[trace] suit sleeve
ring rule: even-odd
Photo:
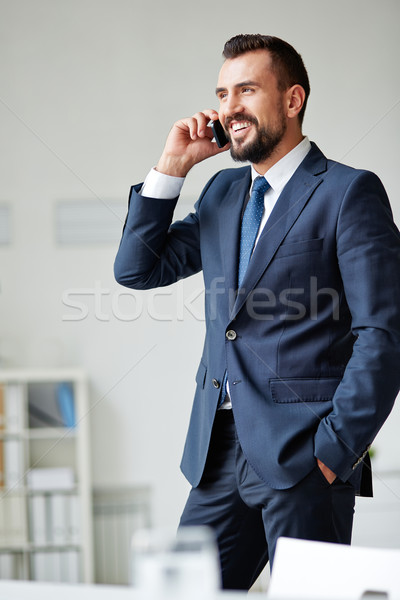
[[[195,210],[183,220],[172,223],[173,215],[178,198],[170,199],[157,199],[145,197],[140,194],[142,184],[132,187],[130,195],[128,213],[124,227],[121,241],[114,265],[114,274],[116,279],[120,284],[130,288],[143,290],[169,285],[181,279],[199,272],[202,268],[200,246],[199,212],[201,203],[208,189],[218,174],[218,172],[207,184],[195,206]]]
[[[352,315],[352,330],[356,340],[342,380],[333,399],[333,410],[321,421],[315,437],[315,455],[333,470],[343,480],[347,480],[366,452],[391,410],[400,387],[400,236],[392,218],[390,206],[384,189],[379,179],[371,173],[361,172],[350,185],[344,197],[337,225],[337,253],[346,299]]]

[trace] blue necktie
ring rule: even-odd
[[[264,210],[264,195],[266,191],[270,186],[266,179],[262,176],[258,176],[254,181],[250,198],[243,215],[241,231],[238,278],[238,285],[240,288],[251,257]],[[225,372],[221,388],[221,392],[219,400],[218,406],[222,405],[226,398],[227,392],[226,386],[227,382],[227,372]]]
[[[246,271],[253,251],[255,242],[260,225],[264,209],[264,195],[266,191],[270,186],[264,177],[260,176],[254,180],[251,195],[245,210],[242,221],[240,247],[238,278],[238,286],[241,287],[243,280]]]

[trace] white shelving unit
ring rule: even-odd
[[[87,385],[85,374],[79,369],[55,369],[49,370],[25,369],[2,369],[0,373],[0,578],[25,579],[92,583],[93,579],[93,549],[89,444],[89,429]],[[69,406],[74,408],[75,426],[53,426],[34,419],[32,397],[35,396],[36,409],[41,407],[41,395],[57,407],[60,400],[58,394],[59,384],[66,384],[71,392]],[[54,480],[48,478],[44,487],[32,484],[32,476],[45,473],[36,469],[54,469]],[[60,473],[70,475],[70,485],[60,484],[57,477]]]

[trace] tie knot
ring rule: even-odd
[[[264,176],[259,176],[254,179],[254,181],[252,191],[252,193],[262,194],[264,195],[266,191],[270,186],[268,182],[265,178]]]

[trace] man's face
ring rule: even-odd
[[[284,137],[287,127],[283,98],[284,94],[278,90],[276,77],[270,66],[270,54],[262,49],[244,54],[234,59],[227,59],[221,68],[216,92],[220,102],[219,117],[231,143],[231,154],[233,159],[239,161],[249,161],[256,165],[268,159],[272,154]]]

